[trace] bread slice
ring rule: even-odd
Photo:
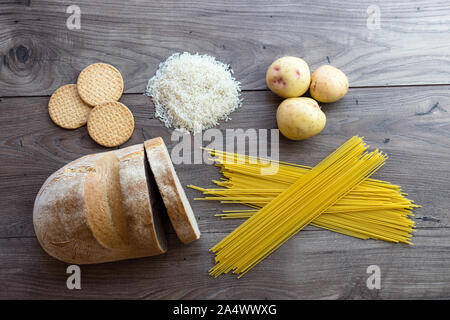
[[[100,157],[94,164],[93,169],[87,172],[84,188],[84,198],[86,209],[86,213],[88,224],[94,236],[98,242],[106,248],[114,249],[115,248],[125,248],[129,245],[127,223],[122,202],[122,196],[120,187],[119,164],[119,158],[113,153],[109,152]]]
[[[141,250],[145,250],[149,255],[153,255],[163,253],[167,251],[167,243],[163,226],[160,218],[160,214],[162,203],[157,187],[149,171],[146,159],[143,145],[139,144],[115,151],[120,160],[120,185],[130,241],[135,247]]]
[[[196,219],[189,202],[186,196],[183,188],[177,176],[169,154],[162,138],[158,137],[144,142],[144,145],[149,163],[168,213],[171,222],[179,239],[186,244],[200,238],[200,233]]]
[[[69,263],[82,264],[99,263],[154,255],[166,252],[166,241],[160,225],[155,217],[156,213],[151,208],[145,172],[146,163],[142,144],[133,148],[89,155],[78,159],[68,164],[50,176],[43,185],[36,198],[33,213],[33,221],[36,234],[41,245],[47,253],[58,259]],[[134,201],[140,202],[135,206]],[[158,193],[154,190],[149,192]]]

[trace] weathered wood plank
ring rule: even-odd
[[[204,233],[201,240],[186,246],[182,244],[172,235],[169,240],[169,252],[165,255],[154,257],[81,267],[81,290],[67,290],[66,285],[66,264],[56,261],[43,252],[35,238],[0,239],[0,298],[79,299],[101,298],[144,299],[367,299],[371,298],[390,299],[450,298],[450,255],[450,228],[420,230],[415,238],[415,246],[389,244],[377,241],[361,241],[331,232],[308,228],[296,236],[239,280],[233,275],[224,275],[214,280],[206,274],[213,263],[213,255],[207,250],[225,235],[225,233]],[[381,290],[367,290],[366,282],[369,275],[366,271],[369,265],[378,265],[381,270]]]
[[[123,298],[218,299],[241,298],[249,299],[374,298],[392,299],[399,298],[450,298],[450,230],[448,187],[450,179],[450,137],[449,88],[450,7],[440,0],[386,1],[376,2],[381,11],[381,30],[370,30],[367,26],[367,9],[374,1],[365,0],[354,3],[320,0],[310,3],[285,0],[274,3],[270,1],[151,1],[138,0],[126,4],[118,0],[77,2],[82,11],[81,30],[68,30],[65,26],[68,15],[65,11],[72,1],[0,1],[0,200],[0,298]],[[241,222],[237,221],[222,221],[212,216],[224,207],[216,203],[191,201],[203,232],[202,239],[188,246],[183,246],[169,230],[169,253],[163,256],[82,267],[82,291],[66,290],[66,264],[54,260],[41,249],[34,235],[31,217],[34,197],[47,176],[69,161],[86,154],[106,150],[90,140],[85,127],[72,131],[60,129],[50,121],[47,112],[48,95],[61,85],[75,81],[78,73],[84,66],[100,60],[114,64],[123,72],[127,94],[121,99],[135,114],[136,129],[127,146],[155,136],[162,136],[171,149],[176,143],[170,141],[171,133],[153,115],[153,107],[149,99],[139,94],[144,90],[146,80],[155,72],[159,62],[177,50],[211,54],[231,65],[245,90],[263,90],[265,69],[275,57],[290,54],[304,57],[313,68],[328,62],[341,68],[348,74],[353,88],[342,101],[323,107],[328,117],[327,127],[320,135],[302,142],[292,142],[280,137],[280,156],[282,160],[313,165],[355,133],[364,136],[373,147],[380,147],[390,155],[387,165],[375,176],[401,185],[423,208],[416,210],[417,232],[413,239],[415,246],[396,245],[375,241],[363,241],[311,227],[306,228],[242,279],[227,275],[214,280],[206,275],[214,260],[208,249]],[[232,115],[233,120],[218,126],[221,130],[237,128],[276,128],[275,111],[280,99],[266,91],[244,92],[244,107]],[[214,166],[184,164],[175,166],[183,184],[211,185],[210,179],[221,177]],[[373,264],[380,266],[382,275],[382,290],[368,290],[366,268]],[[355,87],[442,84],[448,85],[390,88],[357,88]],[[189,200],[200,195],[195,191],[187,190]],[[41,96],[26,98],[13,96]]]
[[[153,75],[160,62],[174,52],[180,51],[199,52],[213,55],[223,62],[230,63],[243,87],[248,90],[265,88],[265,70],[277,56],[292,55],[304,57],[313,69],[327,62],[341,68],[349,75],[351,86],[377,86],[419,84],[447,84],[450,70],[450,8],[445,1],[433,0],[425,2],[420,0],[380,1],[375,2],[380,10],[380,29],[368,29],[368,7],[375,4],[372,0],[354,2],[317,0],[313,2],[284,0],[275,2],[264,0],[247,2],[238,0],[226,1],[149,1],[139,0],[125,3],[119,0],[95,1],[79,0],[76,4],[81,8],[81,30],[66,29],[66,9],[72,1],[36,1],[29,5],[29,1],[9,1],[0,5],[0,96],[48,95],[61,85],[74,82],[79,72],[87,65],[101,60],[115,65],[123,73],[127,93],[140,93],[144,91],[146,80]]]
[[[373,147],[379,147],[389,154],[390,158],[385,166],[376,174],[377,178],[384,179],[403,186],[413,199],[424,207],[417,210],[417,226],[422,227],[449,227],[450,221],[448,214],[450,203],[448,196],[450,153],[450,138],[449,86],[433,86],[420,88],[352,89],[342,101],[322,107],[327,115],[327,126],[320,135],[300,142],[289,141],[280,137],[280,160],[309,165],[314,165],[350,137],[357,134],[364,136]],[[47,97],[37,98],[3,98],[0,102],[0,196],[2,203],[0,210],[0,237],[34,236],[31,216],[34,199],[41,185],[51,173],[70,161],[87,154],[106,150],[90,140],[85,127],[73,131],[61,129],[52,123],[47,114]],[[275,114],[276,106],[281,100],[269,92],[244,92],[244,107],[232,114],[232,120],[221,125],[219,129],[236,128],[276,128]],[[161,125],[160,121],[153,118],[153,107],[150,99],[142,95],[126,95],[121,100],[132,109],[136,119],[136,130],[127,145],[139,143],[150,137],[162,136],[171,149],[176,143],[170,141],[170,131]],[[228,232],[235,226],[236,222],[220,221],[212,215],[224,207],[216,203],[191,201],[195,211],[200,220],[200,229],[210,232]],[[211,185],[210,180],[221,177],[216,167],[199,164],[175,166],[183,184]],[[190,188],[187,192],[190,199],[201,195]]]

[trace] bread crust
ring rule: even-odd
[[[68,164],[50,176],[42,186],[36,198],[33,213],[33,219],[36,235],[44,250],[53,257],[66,262],[79,264],[107,260],[109,251],[97,241],[88,223],[87,210],[84,197],[85,181],[89,173],[95,171],[94,163],[101,158],[104,154],[96,154],[78,159]]]
[[[183,188],[177,176],[169,154],[162,138],[158,137],[144,142],[144,145],[149,163],[165,205],[171,222],[179,239],[186,244],[191,242],[200,238],[200,233],[196,219],[189,202],[186,196]]]

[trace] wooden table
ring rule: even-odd
[[[17,0],[0,2],[0,298],[37,298],[234,299],[309,299],[313,298],[344,299],[450,298],[450,220],[449,216],[450,146],[450,8],[447,2],[438,0],[356,1],[352,4],[342,0],[284,1],[147,1],[75,1],[81,10],[81,30],[68,30],[66,8],[74,1],[43,1]],[[32,221],[33,201],[42,183],[54,170],[83,155],[105,150],[90,140],[85,127],[73,131],[63,130],[50,121],[47,111],[49,96],[61,85],[75,82],[79,71],[89,64],[101,61],[113,64],[123,73],[126,89],[122,100],[134,113],[137,128],[127,145],[141,143],[145,138],[161,136],[171,148],[170,133],[155,117],[151,99],[142,95],[147,81],[156,71],[158,64],[174,52],[183,51],[210,54],[231,65],[242,86],[243,107],[231,115],[234,120],[220,124],[219,128],[276,128],[275,111],[281,100],[265,87],[265,70],[275,58],[285,55],[300,56],[308,62],[312,70],[323,64],[331,64],[340,68],[349,76],[351,88],[345,98],[336,103],[322,106],[329,120],[321,135],[301,142],[289,141],[280,136],[280,159],[312,166],[354,134],[363,135],[372,146],[382,148],[391,158],[375,176],[401,185],[422,208],[415,210],[417,227],[412,246],[370,240],[364,241],[312,227],[306,228],[239,281],[232,274],[213,279],[206,273],[213,263],[213,255],[207,250],[238,225],[239,221],[223,221],[213,215],[221,210],[221,204],[192,201],[199,193],[187,189],[202,232],[202,239],[185,247],[170,231],[168,253],[162,256],[82,267],[82,290],[66,289],[66,264],[53,259],[42,250],[35,237]],[[216,167],[198,164],[176,166],[183,184],[211,185],[210,179],[221,177]],[[368,265],[378,265],[381,270],[381,290],[369,290],[366,285]],[[377,9],[380,13],[379,30],[373,19]]]

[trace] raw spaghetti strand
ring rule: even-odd
[[[294,183],[251,217],[211,249],[216,254],[214,267],[210,269],[210,275],[216,277],[223,273],[233,272],[242,276],[291,237],[312,221],[385,163],[387,157],[377,150],[369,153],[366,146],[360,137],[353,137]]]

